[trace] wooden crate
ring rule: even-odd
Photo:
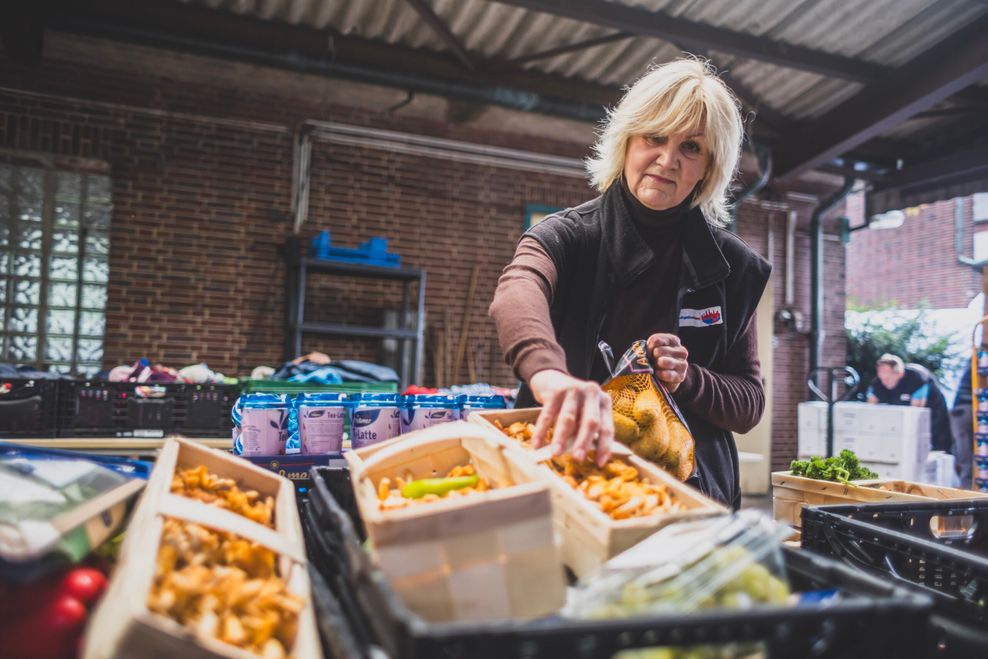
[[[370,456],[365,452],[351,475],[359,511],[373,545],[377,563],[408,607],[428,621],[521,619],[558,612],[565,600],[565,575],[553,535],[550,493],[531,465],[508,460],[505,455],[506,448],[472,423],[453,422],[426,429],[397,442],[373,447]],[[380,510],[376,487],[383,476],[393,479],[410,471],[415,479],[440,476],[471,460],[480,475],[499,488],[465,497],[450,497],[436,502],[387,511]]]
[[[539,477],[552,489],[554,524],[560,537],[563,561],[580,579],[590,578],[610,558],[622,552],[670,523],[729,513],[727,508],[703,495],[695,489],[682,483],[656,465],[635,455],[623,445],[615,443],[613,453],[636,468],[646,480],[666,486],[680,504],[681,510],[625,520],[614,520],[581,494],[569,486],[546,464],[538,464]],[[506,436],[494,423],[498,420],[505,428],[516,421],[534,423],[539,412],[538,408],[473,412],[468,420],[497,434],[508,446],[508,454],[522,461],[533,461],[533,454],[519,443]]]
[[[987,495],[972,491],[941,487],[891,479],[881,479],[854,481],[847,484],[795,476],[787,471],[772,473],[773,497],[773,512],[775,519],[791,525],[797,529],[801,528],[801,511],[805,505],[822,505],[872,503],[888,503],[898,501],[927,501],[945,499],[981,498]]]
[[[919,496],[931,500],[948,500],[981,499],[988,497],[988,493],[983,493],[978,491],[946,487],[929,484],[919,483],[902,480],[886,479],[856,481],[856,485],[904,494]]]
[[[290,650],[293,657],[304,658],[321,656],[311,600],[302,533],[295,502],[294,488],[290,481],[224,452],[206,448],[185,440],[169,439],[163,449],[128,528],[118,564],[105,596],[89,621],[83,655],[86,659],[141,657],[154,659],[179,656],[185,659],[247,659],[256,655],[215,639],[198,637],[177,622],[148,610],[146,602],[153,583],[164,518],[170,517],[199,524],[216,530],[234,533],[279,553],[279,570],[290,591],[306,602],[299,618],[295,645]],[[275,497],[275,530],[256,523],[236,513],[169,492],[175,468],[193,467],[204,464],[211,473],[236,480],[240,489],[255,489],[261,494]]]
[[[355,473],[361,469],[364,461],[379,452],[399,443],[403,443],[409,440],[414,440],[421,436],[431,437],[433,435],[429,431],[435,426],[411,432],[374,444],[357,449],[347,450],[343,452],[343,457],[351,473]],[[449,424],[439,424],[444,426]]]

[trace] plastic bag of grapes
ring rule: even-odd
[[[564,614],[579,618],[611,618],[664,613],[686,613],[699,610],[721,608],[743,610],[762,605],[783,605],[788,603],[790,592],[781,552],[781,541],[790,536],[793,530],[756,511],[742,511],[733,515],[670,525],[605,564],[600,573],[572,590]]]

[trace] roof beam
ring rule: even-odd
[[[280,66],[310,69],[312,73],[358,80],[366,71],[372,74],[363,81],[442,96],[441,87],[465,99],[487,97],[501,99],[487,102],[588,121],[597,121],[604,116],[603,107],[618,102],[622,89],[509,65],[502,60],[475,60],[479,69],[472,73],[446,55],[359,37],[335,35],[326,31],[251,18],[224,11],[208,9],[165,0],[145,0],[138,5],[128,0],[93,0],[83,4],[70,0],[52,0],[51,27],[71,32],[142,44]]]
[[[851,177],[872,182],[884,180],[888,178],[887,174],[871,169],[859,169],[847,166],[840,166],[832,164],[827,164],[819,167],[819,171],[844,177]]]
[[[988,173],[988,143],[910,165],[876,185],[875,191],[893,189],[908,189],[945,182],[983,172]]]
[[[872,139],[856,148],[841,155],[840,159],[846,163],[862,162],[873,168],[896,172],[901,162],[910,161],[920,157],[922,150],[913,143],[879,137]],[[836,164],[832,162],[828,164]]]
[[[988,15],[985,15],[864,90],[825,115],[808,123],[782,141],[776,153],[777,172],[780,178],[791,178],[829,161],[898,125],[904,120],[932,107],[949,96],[988,76],[988,40],[984,36],[988,31]]]
[[[475,66],[467,50],[425,0],[405,0],[417,12],[436,34],[442,39],[461,63],[469,70],[475,70]]]
[[[780,66],[808,71],[827,76],[863,82],[878,79],[887,74],[888,68],[867,62],[694,22],[662,13],[602,0],[486,0],[583,22],[609,27],[621,31],[683,44],[695,50],[714,50],[771,63]]]
[[[913,117],[919,119],[926,118],[935,118],[947,116],[952,116],[985,112],[984,108],[973,105],[958,106],[927,110],[918,114]]]

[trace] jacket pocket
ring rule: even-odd
[[[689,352],[688,361],[706,368],[711,368],[720,357],[720,348],[724,339],[724,324],[701,327],[680,327],[679,336],[683,344]]]

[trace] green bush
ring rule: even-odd
[[[882,354],[887,353],[898,355],[907,363],[923,365],[939,378],[957,367],[961,357],[951,345],[950,338],[934,335],[932,325],[925,316],[925,311],[921,309],[911,316],[889,320],[869,320],[858,329],[847,329],[847,363],[859,372],[864,387],[876,376],[875,363]]]

